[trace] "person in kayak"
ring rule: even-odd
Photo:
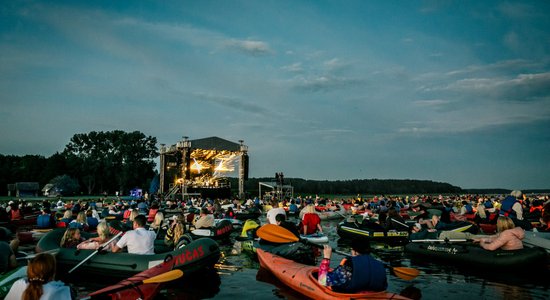
[[[146,215],[139,215],[134,218],[133,225],[133,230],[127,231],[112,249],[112,253],[121,252],[124,247],[128,247],[128,253],[139,254],[148,254],[146,255],[154,254],[154,242],[156,238],[156,232],[145,229],[146,221]]]
[[[516,227],[512,219],[508,217],[501,216],[497,220],[497,234],[489,237],[481,238],[474,238],[473,241],[475,242],[479,242],[481,247],[487,250],[493,251],[498,249],[507,250],[516,250],[523,249],[523,245],[522,241],[525,235],[524,230],[520,227]]]
[[[322,233],[323,231],[321,225],[321,220],[319,216],[316,212],[314,204],[309,204],[302,210],[303,214],[301,221],[301,227],[300,232],[304,235],[314,234],[314,233],[318,232]]]
[[[211,228],[214,226],[214,222],[215,220],[213,215],[209,213],[209,211],[206,207],[202,207],[200,211],[200,216],[198,220],[194,223],[194,227],[197,229],[206,228]]]
[[[291,222],[286,220],[286,214],[284,214],[280,213],[282,214],[277,214],[275,217],[276,221],[276,225],[278,225],[288,230],[293,233],[293,234],[299,238],[300,238],[300,234],[297,227],[294,223]]]
[[[29,262],[27,269],[27,277],[17,280],[12,286],[5,299],[18,299],[29,300],[33,299],[48,300],[67,300],[72,299],[71,291],[70,287],[65,285],[62,281],[54,281],[56,269],[56,261],[53,255],[46,253],[40,253]]]
[[[94,250],[99,249],[100,246],[108,241],[112,238],[109,228],[109,226],[105,220],[99,223],[97,227],[97,231],[98,237],[91,238],[85,241],[84,241],[77,245],[77,249],[89,249]],[[105,246],[102,249],[110,252],[112,248],[116,242],[116,240]]]
[[[385,268],[383,264],[369,255],[370,251],[369,243],[358,240],[352,240],[352,246],[351,257],[343,260],[337,268],[329,272],[332,249],[329,245],[324,245],[323,253],[324,257],[319,267],[318,282],[322,285],[331,287],[335,292],[355,293],[363,291],[385,291],[388,285]]]
[[[67,228],[62,238],[60,243],[60,247],[65,248],[76,248],[77,245],[84,241],[84,240],[81,236],[80,229],[76,228]]]

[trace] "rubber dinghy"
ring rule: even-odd
[[[465,266],[487,270],[502,269],[518,271],[545,266],[546,252],[543,248],[526,248],[518,250],[499,250],[491,251],[481,248],[478,244],[466,243],[449,243],[435,241],[437,242],[416,242],[410,243],[405,246],[405,251],[413,254],[442,262],[447,262],[451,264]]]
[[[296,291],[304,295],[313,299],[409,299],[394,293],[384,291],[382,292],[366,292],[351,294],[335,292],[325,286],[320,285],[317,280],[318,267],[312,266],[304,265],[268,252],[258,249],[257,252],[261,267],[268,270],[284,284]]]
[[[217,242],[209,238],[201,238],[181,248],[172,251],[151,255],[130,254],[125,252],[120,253],[102,252],[98,253],[74,271],[74,273],[85,274],[88,279],[95,275],[99,278],[108,277],[111,279],[124,279],[130,277],[135,274],[146,270],[163,262],[168,261],[172,264],[171,269],[179,269],[183,271],[187,274],[205,267],[211,267],[219,260],[220,254],[220,250]],[[95,250],[78,250],[74,248],[60,248],[59,247],[60,241],[64,233],[64,229],[57,229],[48,233],[41,239],[37,245],[37,251],[41,252],[59,248],[59,250],[56,256],[58,270],[57,274],[64,274],[83,260],[92,254]],[[90,236],[85,233],[81,233],[86,239]]]

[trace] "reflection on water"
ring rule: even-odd
[[[410,256],[403,252],[403,247],[392,247],[382,244],[372,244],[373,255],[395,267],[400,266],[416,268],[422,273],[412,281],[406,281],[388,273],[389,291],[396,292],[408,291],[413,295],[420,292],[423,299],[469,300],[480,299],[550,299],[550,285],[549,274],[530,274],[526,275],[508,274],[504,272],[483,272],[446,265],[439,263],[433,263]],[[259,270],[259,263],[252,257],[244,253],[237,255],[231,255],[232,244],[225,244],[220,246],[224,254],[221,262],[226,266],[234,266],[220,268],[195,275],[183,277],[167,286],[161,293],[161,299],[236,299],[240,300],[273,299],[305,299],[300,294],[283,285],[272,275]],[[339,239],[336,230],[337,221],[328,221],[323,224],[324,230],[328,233],[331,245],[346,253],[350,251],[349,245]],[[333,266],[337,265],[343,257],[334,253]]]

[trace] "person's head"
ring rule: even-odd
[[[515,227],[515,225],[512,219],[508,217],[504,216],[500,216],[497,220],[497,232],[503,232],[504,230],[511,229]]]
[[[43,285],[53,280],[55,276],[56,268],[56,263],[55,258],[53,255],[46,253],[40,253],[35,256],[29,263],[27,269],[27,275],[29,284],[23,293],[22,299],[27,300],[35,299],[39,299],[43,293]]]
[[[133,209],[130,214],[128,219],[133,222],[135,218],[135,217],[139,215],[139,211],[137,209]]]
[[[82,212],[79,212],[76,218],[76,222],[82,223],[86,223],[86,217],[85,212],[81,211]]]
[[[153,224],[155,226],[161,226],[164,220],[164,216],[163,212],[160,212],[160,211],[156,213]]]
[[[434,226],[439,222],[440,218],[441,217],[435,214],[433,214],[431,218],[432,223]]]
[[[278,224],[282,222],[286,221],[286,217],[285,214],[277,214],[275,217],[275,219]]]
[[[209,212],[208,208],[204,207],[202,207],[200,211],[201,216],[202,215],[206,215],[210,213]]]
[[[80,231],[78,228],[67,228],[61,240],[61,244],[60,242],[61,247],[67,247],[65,246],[72,243],[72,242],[80,240],[81,236]]]
[[[106,221],[101,221],[97,226],[97,233],[100,238],[105,240],[106,239],[109,237],[110,233],[109,226]]]
[[[370,243],[367,241],[359,239],[353,239],[352,242],[351,246],[352,250],[352,255],[359,255],[368,254],[371,252]]]
[[[134,230],[136,228],[140,228],[145,226],[146,224],[146,217],[143,215],[138,215],[134,218],[133,223]]]
[[[47,215],[51,214],[51,210],[47,207],[46,207],[42,209],[42,214]]]
[[[72,217],[72,212],[70,210],[66,210],[64,213],[63,218],[66,219],[71,219]]]
[[[93,217],[93,211],[90,209],[86,211],[86,217]]]

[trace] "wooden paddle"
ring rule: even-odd
[[[272,224],[267,224],[260,227],[257,231],[257,235],[261,238],[266,240],[270,242],[279,243],[301,242],[318,247],[319,248],[323,248],[323,246],[318,244],[313,243],[303,239],[301,239],[296,236],[288,230],[280,226]],[[400,278],[406,280],[411,280],[415,278],[420,274],[419,270],[413,268],[401,267],[394,267],[386,263],[383,263],[386,267],[393,271],[394,274]],[[333,250],[333,252],[346,256],[350,256],[350,254],[336,250]]]

